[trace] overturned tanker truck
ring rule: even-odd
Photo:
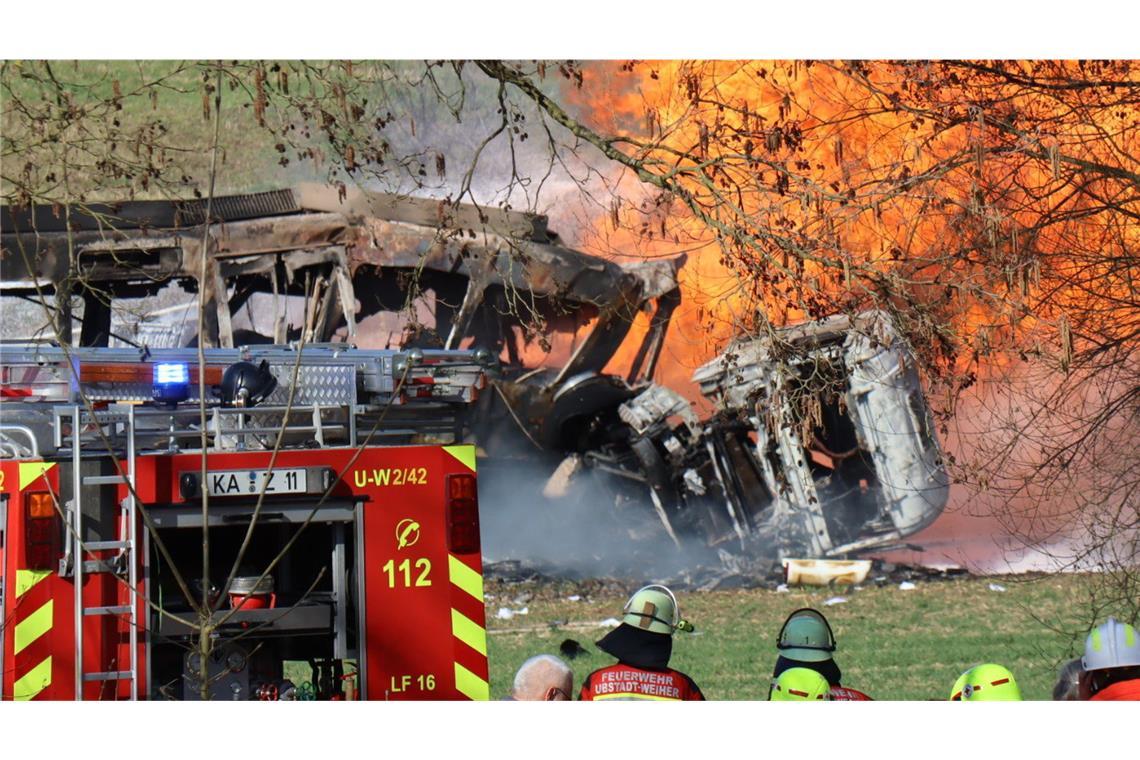
[[[497,500],[529,502],[522,519],[558,531],[558,519],[609,520],[597,530],[752,556],[838,556],[891,545],[934,520],[946,502],[947,479],[911,355],[881,315],[843,317],[777,331],[766,339],[739,341],[693,376],[716,410],[703,422],[683,396],[652,381],[672,314],[682,301],[677,275],[686,258],[622,265],[565,247],[543,216],[322,185],[213,199],[208,208],[204,200],[146,201],[2,209],[2,290],[5,305],[46,299],[55,329],[48,335],[34,333],[43,304],[27,304],[26,333],[5,338],[56,338],[82,346],[235,346],[289,342],[352,343],[364,349],[477,349],[499,365],[470,422],[478,446],[485,549],[509,557],[512,535],[524,528],[515,512],[496,523]]]

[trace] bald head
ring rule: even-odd
[[[524,662],[516,674],[511,695],[516,701],[547,701],[571,699],[573,684],[573,674],[569,666],[558,657],[542,654],[531,658]]]

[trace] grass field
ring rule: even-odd
[[[796,589],[783,593],[763,589],[680,593],[682,615],[696,626],[695,634],[676,634],[671,665],[691,675],[710,700],[764,700],[776,656],[774,642],[785,616],[797,607],[814,606],[826,612],[839,644],[835,659],[844,672],[843,683],[866,692],[876,699],[945,699],[957,675],[972,664],[988,661],[1006,665],[1014,674],[1026,699],[1049,700],[1058,666],[1083,646],[1081,594],[1084,577],[1072,575],[1037,578],[970,579],[917,583],[915,590],[901,591],[897,584],[862,588]],[[572,661],[576,691],[584,674],[614,661],[593,645],[608,629],[596,624],[607,618],[619,616],[627,594],[604,586],[594,593],[568,582],[544,585],[490,581],[487,585],[488,646],[493,700],[508,694],[516,667],[531,654],[558,653],[561,642],[572,637],[590,652]],[[529,613],[504,620],[495,617],[501,606],[516,609],[526,605]],[[848,602],[824,607],[825,599],[843,595]],[[990,591],[990,582],[1004,585],[1006,592]],[[567,601],[574,593],[581,596],[580,601]]]
[[[85,138],[96,139],[98,150],[106,150],[110,134],[118,135],[118,153],[125,156],[134,140],[130,138],[147,124],[162,124],[162,144],[169,147],[168,158],[178,165],[179,171],[171,170],[168,182],[184,170],[202,193],[206,192],[211,157],[212,121],[204,115],[201,73],[211,74],[211,66],[173,60],[163,61],[104,60],[100,61],[52,61],[52,75],[69,90],[76,104],[95,108],[99,115],[85,126]],[[247,92],[223,85],[222,118],[219,131],[217,194],[254,192],[320,178],[324,174],[307,163],[294,161],[286,169],[279,166],[274,136],[257,125]],[[128,183],[140,197],[163,197],[163,193],[155,184],[145,189],[138,184],[92,172],[92,158],[85,151],[71,157],[76,186],[94,194],[94,199],[124,197]],[[25,74],[43,79],[46,70],[38,63],[11,62],[2,83],[13,95],[40,107],[44,89]],[[20,120],[5,108],[3,125],[6,140],[21,140]],[[122,95],[122,110],[98,109],[98,103],[112,96],[116,83]],[[283,118],[271,104],[267,118],[272,124]],[[190,196],[190,185],[184,189],[168,188],[172,193]],[[55,153],[48,150],[34,155],[40,161]],[[68,140],[80,141],[78,133],[67,133]],[[108,121],[113,118],[118,122],[113,131]]]

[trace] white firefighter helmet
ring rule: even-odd
[[[676,598],[667,587],[655,584],[643,587],[633,594],[624,607],[622,622],[637,628],[663,634],[671,634],[682,623]]]
[[[777,648],[783,657],[800,662],[823,662],[833,658],[833,653],[837,648],[834,636],[829,624],[823,614],[813,608],[802,608],[794,611],[789,615],[780,631],[777,642]]]
[[[1090,671],[1106,669],[1140,666],[1140,640],[1134,627],[1109,617],[1107,622],[1093,629],[1087,638],[1082,663],[1085,670]]]

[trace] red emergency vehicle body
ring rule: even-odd
[[[54,463],[3,461],[0,465],[0,516],[4,516],[2,561],[0,568],[3,592],[0,608],[2,615],[3,676],[0,698],[23,700],[49,697],[51,683],[75,682],[71,676],[74,656],[68,657],[74,644],[71,612],[73,588],[48,567],[58,562],[58,539],[46,558],[32,558],[30,542],[23,539],[31,528],[28,513],[33,493],[58,493],[58,468]],[[57,515],[51,528],[59,529],[59,519]]]
[[[278,473],[300,468],[328,468],[337,479],[328,499],[352,505],[361,598],[357,605],[361,699],[487,699],[489,695],[483,591],[475,486],[475,454],[473,445],[282,450],[272,468]],[[3,700],[66,700],[76,698],[74,589],[71,580],[58,574],[59,552],[53,552],[55,562],[29,566],[27,503],[32,493],[59,494],[61,472],[70,462],[0,461],[0,517],[6,515],[0,573],[3,582]],[[187,473],[199,479],[202,463],[200,453],[139,455],[135,488],[141,503],[155,516],[165,510],[201,514],[200,497],[183,497],[179,480]],[[126,625],[120,617],[84,616],[84,673],[115,670],[129,660]],[[85,575],[83,607],[128,604],[129,595],[124,583],[108,573]],[[268,471],[271,451],[209,453],[206,474]],[[234,493],[210,495],[210,512],[248,508],[257,496],[241,481]],[[84,683],[83,699],[129,699],[129,683],[105,681]],[[147,668],[148,630],[138,634],[139,696],[150,695]],[[315,507],[320,496],[266,495],[262,510],[270,514],[287,498],[290,505]],[[154,620],[147,606],[148,583],[146,571],[140,572],[138,620]],[[126,497],[126,486],[118,485],[118,500]],[[112,552],[88,552],[88,560]]]

